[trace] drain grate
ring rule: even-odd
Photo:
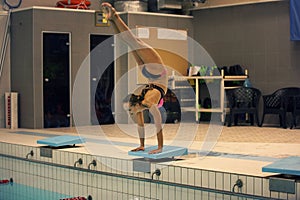
[[[281,192],[293,194],[295,194],[295,180],[291,179],[280,178],[276,177],[271,177],[269,180],[269,189],[270,191]]]
[[[43,157],[52,158],[52,149],[48,147],[41,147],[40,150],[40,156]]]

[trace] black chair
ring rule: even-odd
[[[238,118],[237,115],[240,114],[244,114],[248,113],[250,118],[250,121],[251,125],[254,125],[254,117],[255,117],[257,125],[260,126],[258,118],[258,108],[259,100],[261,96],[261,93],[259,89],[248,87],[241,87],[234,89],[228,90],[227,95],[228,100],[229,104],[230,113],[229,114],[228,122],[227,126],[230,127],[231,125],[232,120],[234,117],[234,124],[237,125]]]
[[[298,94],[300,94],[300,88],[294,87],[289,87],[287,88],[282,88],[277,90],[273,93],[269,95],[263,95],[263,105],[264,103],[261,125],[263,125],[264,119],[266,114],[274,114],[279,115],[280,122],[280,126],[284,128],[287,128],[286,116],[287,112],[292,112],[292,106],[293,108],[292,101],[292,97]]]
[[[299,114],[300,116],[300,95],[296,95],[292,97],[293,99],[293,105],[292,109],[293,123],[291,125],[291,129],[294,127],[292,126],[296,127],[296,120],[297,122],[296,118]]]

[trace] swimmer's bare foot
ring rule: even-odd
[[[116,15],[116,11],[112,6],[112,5],[106,2],[102,3],[102,9],[105,15],[105,18],[108,20],[113,20]]]
[[[161,153],[162,152],[162,148],[158,148],[158,149],[153,150],[148,153],[150,154],[154,154]]]
[[[130,151],[144,151],[144,146],[139,146],[141,147],[138,147]]]

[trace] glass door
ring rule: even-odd
[[[52,33],[44,32],[43,35],[43,98],[44,120],[44,128],[69,127],[70,125],[70,42],[69,44],[70,35],[67,33]]]
[[[91,108],[92,112],[91,120],[93,125],[102,124],[111,124],[115,123],[113,115],[112,94],[114,87],[114,39],[112,36],[104,35],[90,35],[90,57],[91,89]]]

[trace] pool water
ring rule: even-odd
[[[24,185],[15,183],[10,183],[6,184],[1,184],[0,187],[0,200],[50,200],[58,200],[64,198],[70,198],[70,196],[68,195],[57,193],[50,191],[36,188],[29,186]]]

